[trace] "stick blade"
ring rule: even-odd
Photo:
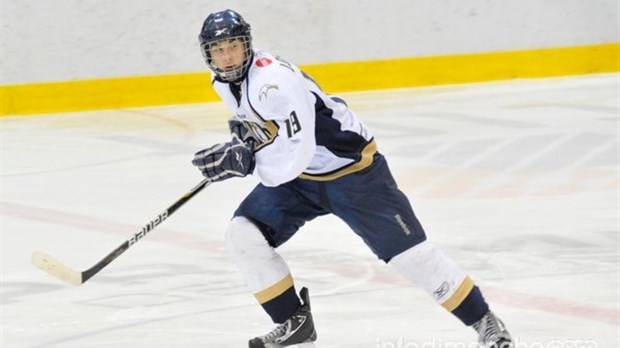
[[[34,266],[55,277],[73,286],[78,286],[84,283],[81,272],[76,271],[62,263],[50,255],[42,251],[36,251],[31,255],[31,260]]]

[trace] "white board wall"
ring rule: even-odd
[[[322,0],[261,1],[223,0],[198,1],[194,0],[104,0],[1,0],[1,43],[0,76],[2,84],[25,83],[202,71],[206,69],[198,49],[197,36],[204,19],[210,12],[231,8],[241,13],[252,26],[256,47],[269,50],[299,64],[452,54],[597,44],[620,41],[617,0]]]

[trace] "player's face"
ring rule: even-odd
[[[222,40],[215,43],[210,46],[210,53],[214,64],[222,71],[231,71],[242,66],[245,59],[245,46],[240,39],[225,39],[227,40]]]

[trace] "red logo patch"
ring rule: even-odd
[[[264,67],[270,65],[272,62],[273,61],[267,58],[261,58],[256,61],[256,65],[259,67]]]

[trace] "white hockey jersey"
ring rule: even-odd
[[[376,148],[372,134],[342,99],[325,94],[311,77],[301,71],[298,67],[266,52],[256,51],[246,78],[239,84],[232,84],[219,80],[214,74],[212,81],[214,88],[223,100],[235,113],[234,117],[252,131],[259,140],[255,147],[255,168],[253,172],[265,186],[276,186],[299,177],[305,179],[323,181],[333,180],[344,175],[364,169],[372,163]]]

